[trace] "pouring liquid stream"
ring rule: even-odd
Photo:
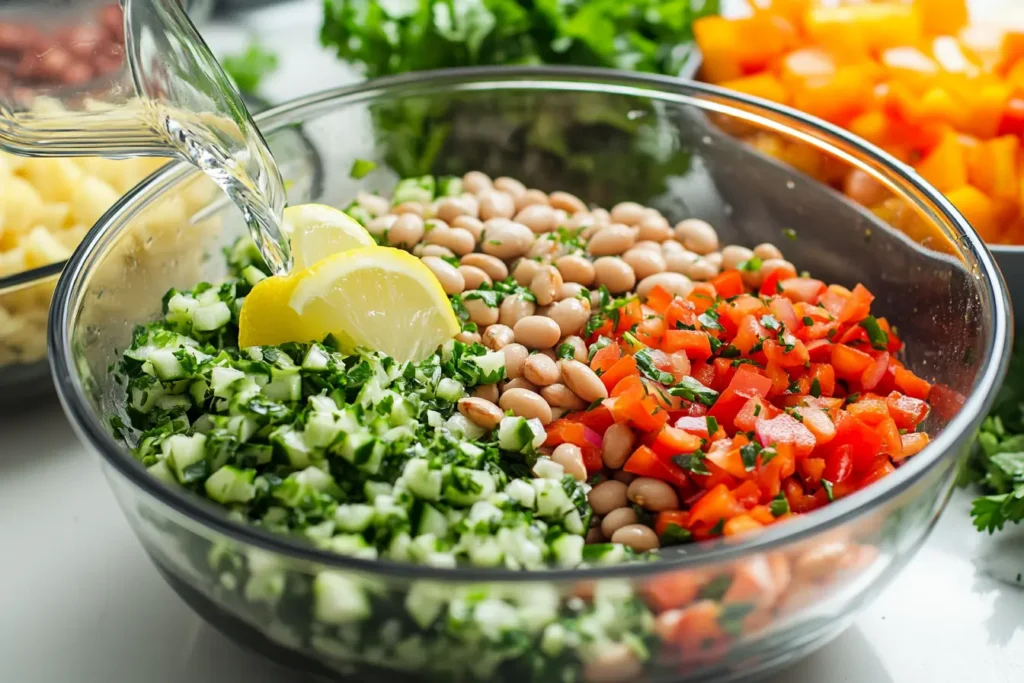
[[[215,182],[238,208],[263,258],[274,273],[287,273],[292,263],[288,239],[281,226],[286,190],[275,160],[237,91],[177,0],[125,0],[124,23],[126,64],[120,77],[83,94],[40,89],[33,101],[13,103],[0,96],[0,147],[27,156],[100,156],[118,159],[131,156],[174,156],[190,162]]]

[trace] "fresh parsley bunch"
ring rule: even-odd
[[[975,448],[960,472],[960,484],[977,483],[987,494],[974,500],[971,512],[976,528],[992,533],[1003,528],[1006,523],[1018,523],[1024,520],[1024,346],[1019,346],[1012,356],[1006,381],[998,394],[993,408],[981,427]]]
[[[340,59],[363,66],[369,78],[417,70],[484,65],[562,64],[606,67],[678,75],[693,54],[692,21],[718,12],[720,0],[474,0],[325,0],[321,39],[324,45],[336,48]]]

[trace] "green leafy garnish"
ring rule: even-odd
[[[672,461],[681,468],[694,474],[707,475],[711,474],[704,463],[706,456],[702,451],[697,451],[693,453],[676,455],[672,457]]]
[[[362,159],[356,159],[353,163],[349,174],[352,179],[362,179],[376,168],[377,164],[373,161]]]
[[[221,62],[224,69],[232,78],[242,93],[248,94],[255,91],[263,77],[277,69],[278,65],[278,57],[257,43],[251,43],[241,55],[233,55],[223,58]]]
[[[888,347],[888,335],[881,327],[875,317],[870,315],[860,322],[860,326],[866,331],[870,342],[872,346],[875,350],[886,350]]]
[[[649,379],[666,385],[674,383],[674,376],[670,373],[661,370],[656,367],[652,358],[650,350],[644,349],[637,352],[634,356],[638,368],[643,375]]]
[[[744,272],[756,272],[760,271],[763,265],[762,259],[756,256],[752,256],[752,257],[738,264],[737,269]]]
[[[692,535],[690,531],[676,524],[669,524],[659,538],[661,546],[679,545],[692,542]]]
[[[687,376],[678,384],[669,389],[669,394],[679,397],[692,402],[699,402],[706,406],[712,406],[718,397],[718,392],[704,385],[694,378]]]
[[[777,518],[782,516],[790,512],[790,508],[788,500],[781,491],[769,504],[769,508],[772,514]]]

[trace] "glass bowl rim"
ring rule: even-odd
[[[339,555],[245,523],[231,521],[218,507],[183,490],[168,487],[149,475],[110,434],[90,408],[80,381],[73,372],[71,341],[65,334],[90,255],[139,203],[149,203],[174,184],[196,171],[180,160],[164,166],[128,192],[96,222],[68,262],[57,284],[48,324],[49,359],[59,399],[80,438],[135,487],[181,516],[233,541],[325,568],[404,578],[445,582],[519,582],[640,577],[707,566],[785,546],[830,530],[899,495],[966,444],[990,407],[1008,364],[1012,316],[1004,281],[984,243],[948,200],[913,171],[879,149],[837,127],[793,109],[706,84],[651,74],[585,67],[476,67],[408,73],[322,91],[284,103],[254,117],[265,133],[313,119],[318,114],[406,90],[423,93],[510,90],[597,92],[646,97],[728,114],[734,118],[756,121],[797,134],[793,124],[811,132],[816,146],[838,152],[836,142],[887,170],[903,192],[916,191],[918,203],[925,201],[978,264],[982,303],[991,311],[992,327],[982,368],[961,410],[927,448],[881,481],[809,514],[735,539],[692,544],[676,557],[611,566],[566,569],[548,568],[532,571],[472,567],[438,568],[383,559],[368,560]]]

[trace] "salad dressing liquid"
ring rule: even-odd
[[[132,156],[174,156],[192,163],[220,186],[239,209],[261,254],[274,273],[286,273],[292,265],[289,244],[281,226],[286,192],[277,164],[240,96],[177,0],[126,0],[124,9],[126,54],[133,89],[123,83],[111,83],[107,92],[83,103],[80,94],[66,98],[38,95],[25,111],[17,111],[9,103],[0,101],[0,148],[26,156],[98,156],[117,158]]]

